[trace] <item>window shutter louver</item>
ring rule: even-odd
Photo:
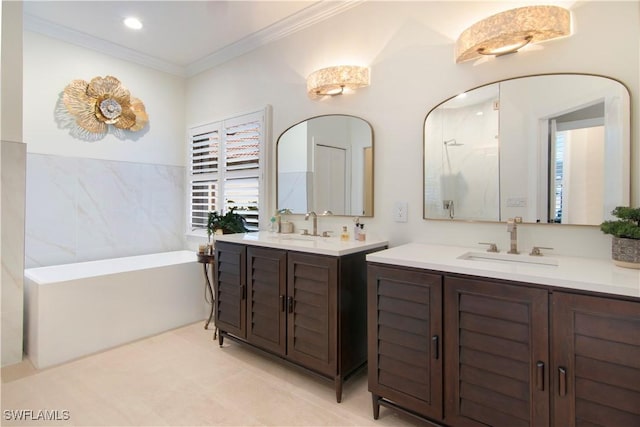
[[[218,172],[219,157],[220,131],[216,129],[205,133],[192,136],[191,147],[191,171],[192,175],[198,175]]]

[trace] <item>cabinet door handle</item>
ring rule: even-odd
[[[293,313],[294,304],[293,297],[288,297],[288,313]]]
[[[280,300],[281,311],[283,312],[287,311],[286,310],[285,298],[284,295],[281,295],[279,296]]]
[[[566,374],[567,376],[566,368],[560,367],[559,368],[559,395],[564,397],[567,393]]]
[[[433,358],[437,360],[439,357],[439,338],[437,335],[433,335],[435,336],[432,336],[432,350]]]
[[[543,391],[544,391],[544,369],[545,365],[543,361],[538,361],[537,364],[537,386],[538,390]]]

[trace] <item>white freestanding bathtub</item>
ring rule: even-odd
[[[170,252],[36,268],[25,270],[25,351],[36,368],[43,368],[201,320],[204,316],[204,279],[201,265],[197,263],[196,253],[189,251]]]

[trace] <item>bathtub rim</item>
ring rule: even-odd
[[[112,258],[63,264],[25,269],[24,276],[37,285],[44,286],[57,283],[128,272],[188,263],[197,262],[197,256],[196,252],[189,250],[172,251]]]

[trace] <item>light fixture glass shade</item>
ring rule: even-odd
[[[345,89],[353,90],[370,85],[370,79],[369,68],[360,66],[348,66],[344,65],[325,68],[316,71],[307,77],[307,93],[312,98],[316,98],[324,96],[333,96],[342,94]]]
[[[571,20],[569,10],[555,6],[530,6],[510,10],[493,15],[471,26],[460,35],[456,43],[456,62],[458,63],[473,59],[481,55],[494,55],[498,56],[515,52],[522,47],[528,44],[570,35]]]

